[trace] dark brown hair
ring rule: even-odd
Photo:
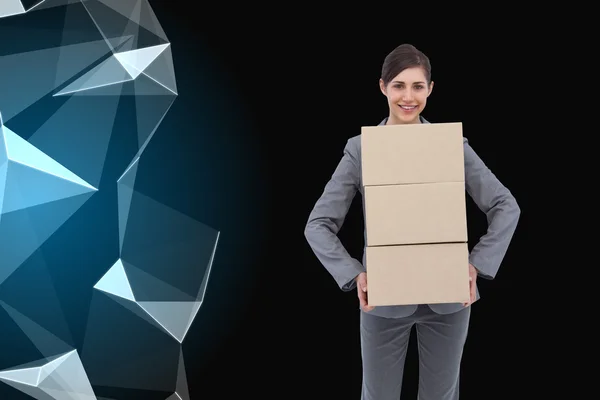
[[[401,72],[408,68],[419,67],[423,68],[428,86],[431,82],[431,65],[428,57],[414,46],[410,44],[400,44],[385,57],[382,68],[381,77],[385,85],[386,85]]]

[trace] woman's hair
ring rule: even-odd
[[[410,44],[401,44],[389,53],[384,60],[382,68],[381,78],[386,85],[401,72],[407,68],[420,67],[424,70],[424,72],[428,85],[431,81],[431,65],[428,57],[414,46]]]

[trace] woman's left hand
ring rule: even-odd
[[[473,265],[469,263],[469,274],[470,296],[470,301],[463,303],[463,306],[468,306],[475,302],[476,296],[476,289],[477,271]]]

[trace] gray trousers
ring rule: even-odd
[[[471,309],[470,307],[451,314],[437,314],[426,305],[420,305],[415,313],[410,316],[402,318],[386,318],[373,315],[361,310],[360,327],[363,369],[362,400],[400,400],[405,360],[412,326],[416,325],[419,361],[419,377],[418,400],[459,400],[459,379],[462,354],[467,335]]]

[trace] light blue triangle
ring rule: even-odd
[[[4,199],[4,194],[5,192],[8,163],[8,155],[6,150],[6,146],[4,136],[4,128],[2,114],[0,111],[0,219],[2,214]]]
[[[0,371],[0,380],[12,382],[30,386],[37,386],[40,373],[40,367],[33,367],[35,368],[20,369],[5,371]]]
[[[129,73],[117,59],[113,56],[112,56],[106,60],[59,92],[53,96],[57,96],[77,93],[83,91],[100,88],[107,86],[116,85],[133,80]]]
[[[156,321],[170,334],[181,343],[184,339],[187,332],[193,322],[202,302],[186,301],[140,301],[138,304]]]
[[[135,298],[121,260],[118,260],[97,283],[94,288],[119,297],[135,302]]]
[[[128,51],[114,54],[114,57],[119,61],[132,77],[136,78],[141,73],[166,49],[171,44],[165,44],[138,49]]]
[[[3,212],[4,196],[6,184],[8,162],[4,162],[0,161],[0,219]]]
[[[7,153],[10,160],[55,176],[88,188],[95,191],[96,189],[63,166],[41,151],[24,139],[5,126],[4,125],[3,130]]]
[[[4,138],[4,127],[2,124],[2,116],[0,112],[0,166],[8,161],[8,156],[6,146],[6,142]]]
[[[18,210],[25,209],[85,194],[96,193],[90,189],[60,178],[54,175],[48,174],[16,162],[9,162],[6,177],[2,212],[3,214]]]
[[[0,18],[25,13],[25,10],[20,0],[0,0]]]

